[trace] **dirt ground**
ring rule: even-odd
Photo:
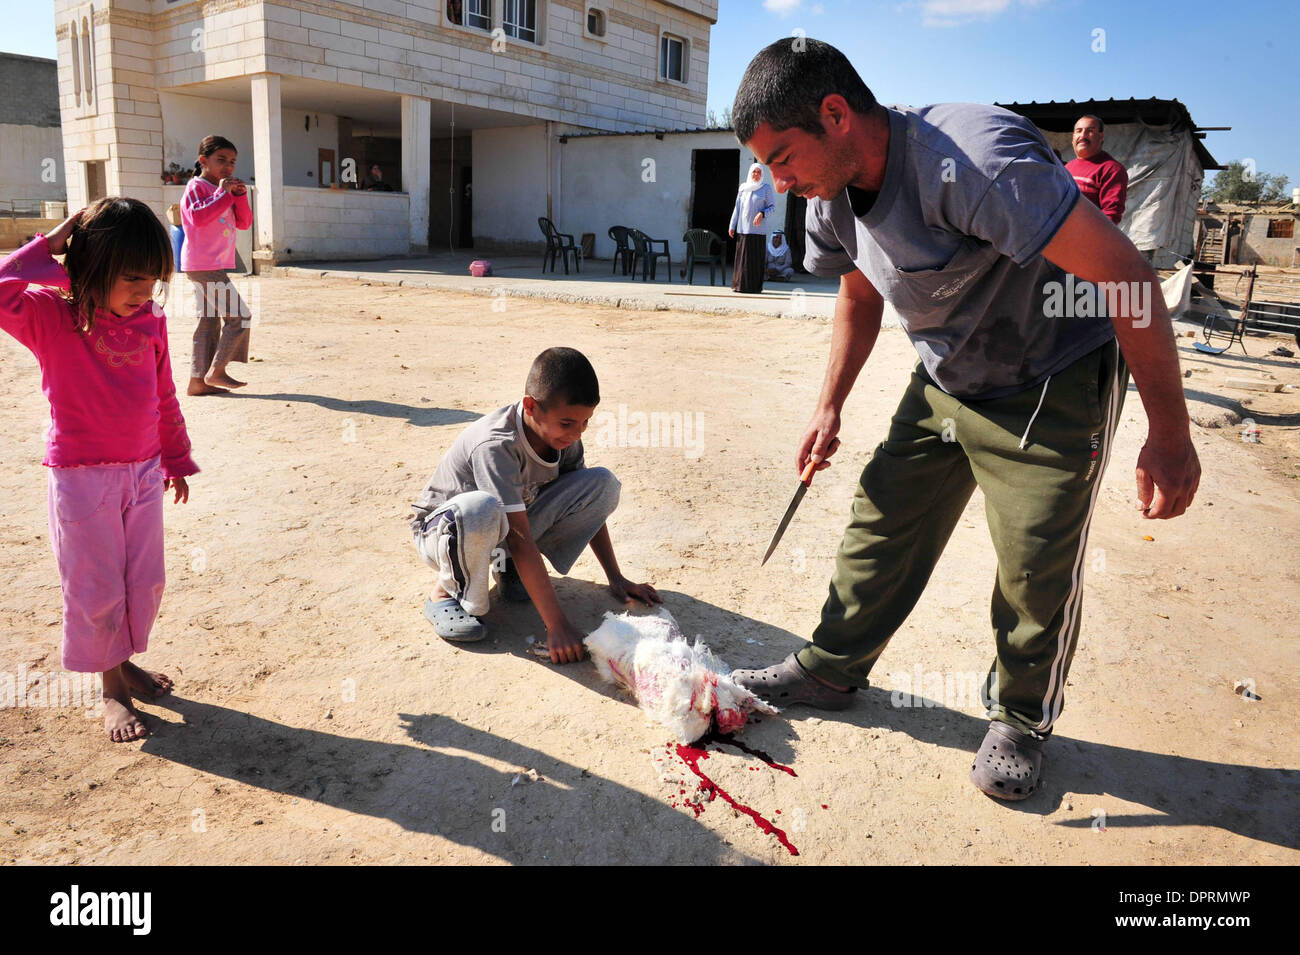
[[[988,604],[996,566],[977,492],[914,614],[894,638],[855,709],[819,716],[803,708],[747,728],[740,739],[794,769],[794,777],[726,747],[700,765],[723,789],[785,830],[797,857],[720,799],[691,809],[696,782],[654,725],[585,663],[556,668],[527,652],[544,630],[531,606],[493,609],[487,643],[459,649],[436,638],[420,611],[432,574],[416,557],[405,521],[409,505],[456,434],[478,414],[518,399],[531,358],[550,344],[577,345],[594,361],[613,423],[588,431],[587,462],[612,467],[624,485],[611,533],[625,573],[655,583],[686,633],[699,634],[733,667],[770,663],[799,646],[816,622],[854,485],[893,410],[916,356],[902,332],[886,329],[846,408],[842,452],[814,484],[773,560],[760,570],[759,557],[795,486],[793,450],[819,388],[831,327],[824,321],[633,311],[284,278],[261,280],[246,394],[181,401],[200,466],[188,505],[167,506],[167,592],[145,664],[172,674],[178,690],[164,705],[143,705],[154,736],[114,746],[80,708],[35,705],[0,708],[0,860],[9,863],[744,863],[1295,864],[1300,861],[1296,532],[1300,525],[1300,393],[1256,396],[1223,388],[1227,374],[1265,374],[1300,386],[1300,359],[1268,356],[1260,339],[1247,343],[1253,356],[1202,357],[1180,338],[1204,475],[1195,507],[1175,522],[1143,522],[1133,511],[1133,466],[1146,429],[1140,401],[1132,390],[1091,529],[1082,636],[1039,793],[1023,804],[999,804],[973,789],[966,776],[986,724],[962,680],[984,675],[993,651]],[[0,348],[0,574],[0,668],[59,673],[60,595],[47,535],[41,443],[48,416],[34,359],[7,336]],[[556,588],[577,627],[590,631],[616,605],[590,552]],[[683,413],[696,429],[679,447],[638,447],[635,412]],[[182,384],[189,358],[188,326],[172,321],[173,361]],[[1257,421],[1260,443],[1242,441],[1240,416]],[[617,426],[620,404],[629,412],[626,441]],[[912,688],[923,705],[896,706]],[[1244,679],[1260,700],[1233,692]]]

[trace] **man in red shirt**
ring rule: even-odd
[[[1077,158],[1066,164],[1066,168],[1072,175],[1082,194],[1102,211],[1116,226],[1120,223],[1125,209],[1128,178],[1124,166],[1103,150],[1104,125],[1101,119],[1092,115],[1085,115],[1075,123],[1072,142]]]

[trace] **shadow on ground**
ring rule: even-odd
[[[348,401],[330,396],[284,393],[262,394],[233,392],[228,396],[244,400],[261,400],[310,403],[328,410],[379,417],[403,418],[415,426],[426,427],[470,423],[480,418],[481,414],[462,410],[414,406],[378,400],[366,400]]]
[[[407,831],[433,834],[513,863],[613,863],[686,864],[751,863],[757,861],[733,849],[707,827],[662,802],[517,742],[476,729],[443,714],[398,714],[411,744],[364,740],[283,724],[229,708],[178,698],[160,701],[184,720],[161,727],[142,744],[142,752],[219,777],[358,814],[392,821]],[[520,769],[533,768],[541,778],[512,785]],[[416,851],[409,861],[422,861]],[[508,763],[504,770],[490,763]]]

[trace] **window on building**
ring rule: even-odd
[[[84,87],[87,105],[91,105],[93,99],[94,83],[93,61],[92,38],[88,18],[82,17],[82,67]]]
[[[73,79],[74,98],[77,106],[81,105],[82,94],[80,56],[80,43],[78,30],[75,20],[69,24],[69,34]]]
[[[665,33],[661,38],[660,61],[660,69],[659,74],[661,78],[685,82],[684,71],[684,58],[685,40]]]
[[[504,0],[503,13],[503,29],[507,36],[537,44],[537,19],[536,0]]]
[[[447,0],[446,9],[449,22],[486,31],[492,30],[491,0]]]
[[[1294,238],[1294,231],[1295,219],[1273,219],[1269,221],[1267,233],[1267,238],[1284,238],[1289,239]]]
[[[596,37],[604,37],[606,33],[606,23],[604,11],[597,8],[589,8],[587,12],[586,28],[588,35]]]

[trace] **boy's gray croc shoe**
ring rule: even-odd
[[[466,613],[457,600],[449,597],[435,602],[431,598],[427,598],[424,607],[424,615],[432,624],[437,634],[448,641],[461,642],[473,642],[481,640],[486,636],[487,630],[478,619]]]
[[[992,721],[970,771],[970,779],[975,786],[988,795],[1002,800],[1015,801],[1025,799],[1036,790],[1041,772],[1043,741],[1004,722]]]
[[[839,710],[849,707],[855,698],[856,688],[842,691],[827,686],[806,672],[793,653],[778,664],[762,669],[736,669],[731,672],[732,679],[764,700],[780,708],[795,704],[802,704],[822,709]]]

